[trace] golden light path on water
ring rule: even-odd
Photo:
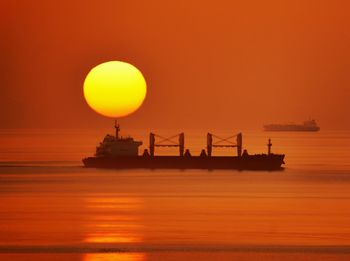
[[[136,198],[126,197],[107,197],[94,197],[85,199],[86,206],[89,210],[89,212],[96,213],[96,215],[89,216],[86,222],[86,227],[89,232],[88,233],[83,241],[86,243],[104,244],[113,243],[119,244],[128,243],[137,243],[142,242],[142,238],[137,231],[140,230],[139,218],[135,216],[134,211],[138,211],[142,210],[142,201]],[[141,261],[145,260],[145,253],[90,253],[83,255],[83,261]]]
[[[87,243],[133,243],[142,242],[142,237],[136,232],[140,229],[139,218],[133,213],[136,211],[140,211],[142,208],[142,201],[135,198],[115,197],[107,197],[105,198],[89,198],[85,199],[87,208],[88,208],[89,212],[96,214],[87,217],[86,225],[88,233],[83,241]]]
[[[83,257],[82,261],[142,261],[146,260],[145,255],[146,254],[140,253],[91,253],[89,254],[85,254]]]

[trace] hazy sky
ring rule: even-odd
[[[234,129],[261,128],[263,123],[301,121],[310,117],[316,118],[323,129],[350,129],[350,1],[293,0],[259,1],[206,1],[202,0],[158,1],[57,1],[37,0],[23,1],[2,0],[0,12],[1,27],[0,94],[0,128],[35,127],[96,128],[110,124],[110,120],[97,114],[88,107],[83,96],[83,82],[86,75],[93,66],[109,60],[120,60],[132,63],[142,71],[148,84],[148,93],[144,104],[136,113],[122,119],[122,123],[132,128],[214,129],[211,127]]]

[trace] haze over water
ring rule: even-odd
[[[284,171],[270,172],[259,171],[145,170],[113,170],[87,169],[82,167],[81,158],[92,155],[97,144],[107,131],[65,130],[0,130],[0,137],[0,247],[0,260],[7,260],[177,260],[181,259],[194,260],[312,260],[349,260],[350,254],[350,149],[350,131],[321,131],[317,133],[299,133],[243,132],[243,146],[250,154],[267,152],[267,138],[272,137],[272,152],[286,154]],[[206,133],[199,131],[186,132],[185,143],[193,155],[197,155],[205,147]],[[147,132],[121,130],[123,134],[129,132],[133,137],[145,141],[141,151],[148,146]],[[178,154],[176,149],[158,149],[156,154]],[[215,150],[214,154],[236,154],[235,150]],[[159,134],[174,134],[178,131],[164,131]],[[216,131],[224,135],[231,135],[228,131]]]

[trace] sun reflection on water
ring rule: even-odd
[[[142,239],[138,237],[124,236],[121,234],[116,234],[110,233],[112,234],[101,233],[98,233],[94,234],[89,234],[89,236],[83,240],[85,241],[83,242],[94,243],[127,243],[140,242],[141,240]]]
[[[141,242],[142,238],[139,233],[140,226],[138,213],[142,208],[142,201],[136,198],[122,197],[112,197],[102,197],[86,198],[86,205],[91,213],[86,224],[87,232],[85,238],[82,240],[86,243],[134,243]]]
[[[84,255],[82,261],[141,261],[145,260],[145,254],[141,253],[90,253]]]

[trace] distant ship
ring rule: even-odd
[[[303,124],[296,124],[292,123],[288,124],[272,124],[264,125],[264,130],[267,131],[311,131],[311,132],[315,131],[319,131],[320,129],[315,120],[307,120],[309,121],[304,121]]]
[[[261,154],[249,155],[246,149],[242,151],[242,133],[226,138],[222,138],[210,133],[207,134],[207,148],[202,150],[199,156],[192,156],[188,149],[185,150],[185,134],[181,133],[173,137],[165,138],[150,132],[149,141],[149,150],[145,149],[142,155],[138,155],[138,148],[142,145],[142,141],[136,141],[131,137],[119,137],[120,126],[116,123],[115,127],[116,131],[116,135],[106,135],[102,142],[96,148],[96,153],[94,157],[87,157],[82,160],[85,167],[100,168],[133,169],[137,168],[152,169],[223,169],[254,170],[276,170],[281,169],[281,165],[284,164],[284,154],[277,154],[271,153],[271,141],[269,138],[268,147],[268,154]],[[155,156],[155,147],[178,147],[179,151],[179,156]],[[237,156],[212,156],[212,148],[235,147],[237,150]],[[172,139],[178,136],[178,141],[174,142]],[[235,142],[230,141],[231,138],[236,138]],[[156,138],[161,138],[161,141],[156,142]],[[219,141],[214,142],[214,138]]]

